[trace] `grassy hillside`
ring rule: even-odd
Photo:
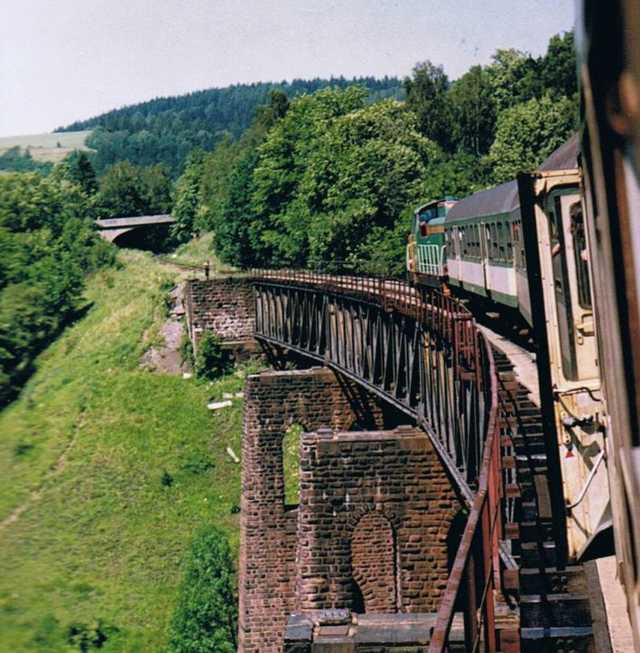
[[[225,453],[227,445],[240,452],[241,402],[213,416],[206,408],[207,399],[242,388],[241,374],[232,374],[211,386],[140,370],[139,358],[163,319],[162,288],[179,273],[141,253],[123,253],[124,268],[102,272],[89,281],[86,296],[94,303],[87,316],[66,331],[38,360],[38,369],[17,401],[0,414],[0,600],[0,653],[80,651],[78,643],[68,644],[75,623],[90,630],[97,621],[108,638],[100,650],[107,652],[161,652],[166,640],[166,627],[172,612],[184,554],[195,529],[206,522],[218,524],[228,532],[235,548],[238,541],[239,467]]]
[[[47,133],[31,135],[0,137],[0,155],[13,148],[18,147],[23,151],[29,151],[34,161],[58,163],[67,155],[76,149],[87,150],[86,140],[93,130],[84,130],[59,133]]]

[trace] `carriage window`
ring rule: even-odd
[[[506,258],[507,262],[512,263],[513,261],[513,242],[512,227],[512,223],[508,222],[505,223],[506,245]]]
[[[574,336],[574,330],[570,291],[566,257],[566,251],[562,226],[562,214],[561,197],[557,194],[554,199],[554,206],[549,212],[549,218],[551,254],[555,295],[558,320],[558,332],[562,361],[562,366],[565,377],[570,380],[577,380],[578,376]]]
[[[581,203],[578,201],[571,205],[570,211],[571,225],[571,231],[573,242],[574,256],[577,280],[578,298],[579,305],[586,310],[592,309],[590,286],[588,272],[586,236],[585,231]]]
[[[497,231],[496,224],[494,223],[490,224],[491,241],[491,257],[496,258],[498,250],[497,235]]]

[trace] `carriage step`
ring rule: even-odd
[[[588,596],[584,594],[576,594],[560,593],[558,594],[543,594],[521,595],[520,600],[520,616],[522,628],[539,627],[545,628],[556,627],[587,627],[591,625],[591,616]]]

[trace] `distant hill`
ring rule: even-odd
[[[218,141],[226,135],[236,138],[250,125],[258,106],[265,103],[271,90],[280,88],[291,98],[304,93],[311,93],[328,86],[344,87],[358,83],[369,89],[372,101],[392,97],[401,99],[405,96],[401,79],[365,77],[348,79],[340,77],[327,79],[298,80],[278,83],[271,82],[233,85],[225,88],[215,88],[172,97],[163,97],[113,110],[90,119],[76,122],[56,130],[59,134],[84,130],[94,130],[87,141],[88,146],[96,150],[94,164],[99,174],[109,165],[124,159],[140,165],[165,164],[174,176],[181,171],[184,160],[191,150],[198,147],[208,150],[213,149]]]

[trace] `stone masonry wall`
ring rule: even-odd
[[[297,608],[301,611],[353,607],[353,569],[362,577],[379,575],[380,582],[360,589],[369,592],[372,605],[384,605],[388,600],[388,564],[395,561],[397,590],[396,609],[401,612],[422,613],[435,612],[448,577],[448,558],[447,539],[451,522],[461,507],[448,477],[426,433],[410,427],[400,427],[392,431],[350,432],[334,432],[325,429],[302,435],[300,503],[298,511]],[[363,522],[365,531],[383,523],[380,518],[387,521],[395,535],[395,559],[390,560],[385,545],[379,553],[384,562],[376,561],[356,540],[355,551],[352,546],[354,533]],[[377,536],[371,538],[370,545],[376,542]]]
[[[246,653],[268,653],[282,650],[282,638],[287,615],[295,609],[296,545],[297,511],[285,509],[282,455],[282,441],[289,425],[296,423],[310,431],[326,426],[341,429],[383,426],[383,411],[376,401],[353,384],[340,380],[326,367],[298,371],[270,372],[248,376],[245,387],[245,405],[242,459],[241,540],[239,585],[240,592],[239,651]]]
[[[397,611],[397,563],[395,535],[389,520],[379,512],[373,511],[366,514],[360,519],[353,532],[351,539],[351,573],[353,580],[362,596],[363,610],[370,613],[392,613]],[[356,608],[354,599],[351,607]]]
[[[397,415],[389,416],[372,396],[324,367],[298,371],[270,372],[249,376],[246,382],[242,472],[239,653],[280,653],[283,649],[283,636],[288,614],[353,607],[357,583],[368,612],[434,613],[447,582],[447,539],[452,519],[461,506],[426,434],[412,427],[383,430],[357,431],[353,428],[381,429],[398,423]],[[288,427],[293,423],[303,426],[300,451],[300,504],[295,510],[285,506],[282,443]]]
[[[195,346],[205,330],[211,330],[224,340],[241,340],[253,337],[255,332],[255,305],[252,285],[248,279],[228,277],[203,280],[194,279],[187,281],[185,289],[185,306],[190,337]]]

